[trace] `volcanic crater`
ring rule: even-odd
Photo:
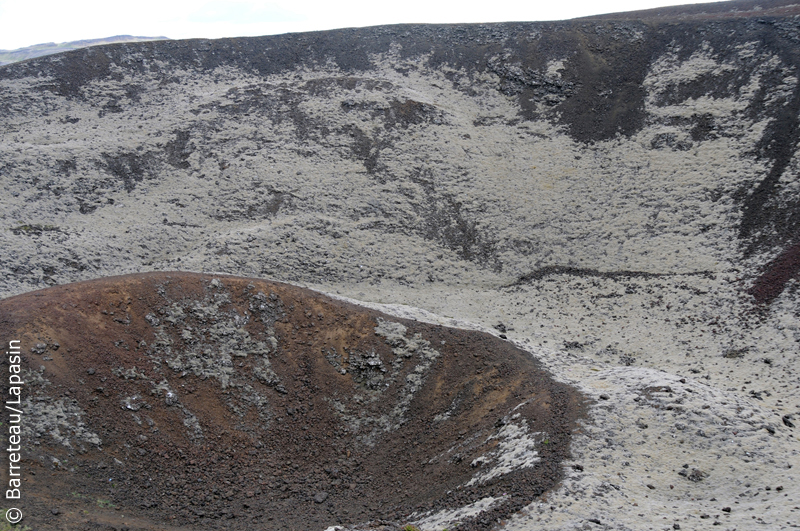
[[[397,525],[477,505],[485,509],[474,517],[463,511],[459,529],[488,529],[553,487],[562,476],[562,461],[569,453],[571,434],[585,411],[584,397],[571,387],[553,380],[532,355],[491,334],[449,328],[400,319],[302,288],[264,280],[218,275],[173,272],[130,275],[53,287],[0,301],[0,334],[26,345],[23,362],[25,421],[23,439],[30,443],[24,489],[30,501],[26,523],[45,529],[175,529],[254,529],[321,529],[338,524],[387,523]]]
[[[753,529],[793,529],[800,509],[800,372],[800,5],[793,0],[739,0],[562,21],[477,24],[408,24],[257,37],[123,43],[92,47],[0,66],[0,298],[1,342],[20,341],[24,357],[21,526],[38,530],[185,529],[393,529],[410,523],[425,531],[492,528],[516,531],[582,529]],[[221,273],[289,282],[346,299]],[[487,331],[468,333],[421,323]]]

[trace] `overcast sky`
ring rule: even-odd
[[[480,2],[441,2],[417,0],[386,2],[378,0],[280,0],[276,1],[242,0],[134,0],[123,2],[104,0],[0,0],[0,49],[12,49],[48,42],[64,42],[121,35],[148,36],[164,36],[175,39],[200,37],[211,38],[260,35],[398,23],[443,23],[558,20],[597,14],[710,1],[630,0],[572,0],[524,1],[491,0]]]

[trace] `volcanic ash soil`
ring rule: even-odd
[[[555,382],[532,355],[495,336],[395,318],[300,288],[262,280],[183,273],[149,273],[64,285],[0,301],[0,336],[20,340],[24,354],[24,485],[26,524],[41,529],[226,529],[324,529],[330,526],[390,522],[394,525],[443,515],[458,519],[459,529],[488,529],[554,487],[563,475],[561,461],[568,456],[572,430],[584,411],[582,395],[566,384]]]

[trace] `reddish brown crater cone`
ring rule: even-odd
[[[324,529],[330,525],[386,519],[403,522],[410,514],[463,506],[489,496],[500,499],[488,512],[463,522],[463,529],[486,529],[554,486],[561,477],[560,461],[568,455],[571,432],[583,410],[581,396],[569,386],[553,381],[530,354],[490,335],[398,319],[297,287],[255,279],[183,273],[153,273],[110,278],[56,287],[0,301],[0,338],[21,341],[23,378],[22,507],[29,525],[50,529],[77,529],[88,524],[148,529]]]

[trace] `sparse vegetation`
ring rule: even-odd
[[[97,505],[102,508],[116,508],[116,505],[112,502],[108,500],[98,499],[97,500]]]
[[[53,225],[31,224],[23,224],[16,227],[9,229],[16,235],[40,235],[44,232],[52,231],[56,232],[60,232],[62,230],[58,227]]]
[[[21,523],[17,524],[12,524],[8,522],[5,518],[6,511],[9,510],[6,508],[0,508],[0,531],[29,531],[32,529],[30,527]]]
[[[117,508],[116,504],[108,500],[98,498],[94,501],[99,507],[104,508]],[[72,497],[85,500],[92,501],[93,499],[92,497],[72,491],[70,494]]]

